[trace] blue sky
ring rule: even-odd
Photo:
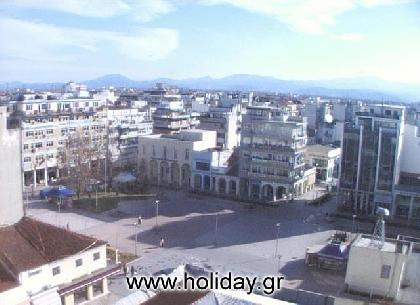
[[[171,0],[0,0],[0,81],[12,81],[16,80],[35,82],[76,80],[81,81],[112,73],[119,73],[138,80],[152,79],[159,77],[185,78],[206,76],[219,77],[241,73],[271,76],[284,79],[325,79],[341,77],[359,77],[374,76],[393,81],[420,84],[420,0]]]

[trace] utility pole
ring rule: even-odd
[[[277,231],[276,244],[275,253],[274,257],[277,257],[278,253],[278,245],[279,239],[280,227],[280,223],[276,223]]]

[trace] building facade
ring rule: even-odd
[[[358,214],[373,215],[379,206],[395,211],[393,204],[393,193],[395,185],[399,182],[400,171],[401,153],[403,141],[405,113],[405,107],[397,106],[371,105],[368,112],[360,112],[356,114],[355,125],[346,125],[344,133],[340,174],[339,190],[337,198],[338,204],[343,207],[349,209]]]
[[[315,168],[305,165],[304,155],[307,141],[306,130],[306,119],[301,117],[290,117],[279,108],[260,106],[247,107],[246,113],[243,118],[240,151],[239,171],[241,196],[252,200],[263,201],[274,201],[285,198],[292,198],[304,193],[313,187],[315,180]]]
[[[0,192],[1,196],[0,205],[0,226],[13,224],[19,220],[23,215],[22,194],[23,189],[22,182],[21,143],[21,132],[19,122],[12,122],[6,106],[0,106],[0,144],[2,157],[0,161]]]
[[[152,184],[180,188],[189,188],[191,184],[191,163],[193,151],[199,151],[216,147],[216,131],[207,131],[196,129],[194,130],[185,130],[173,135],[154,134],[146,136],[140,136],[138,142],[138,170],[141,175],[140,179]]]

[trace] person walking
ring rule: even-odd
[[[131,276],[132,277],[133,277],[135,273],[135,269],[133,265],[132,264],[130,268]]]
[[[142,223],[142,218],[140,214],[138,217],[138,225],[141,225]]]
[[[163,237],[162,237],[160,241],[160,247],[164,247],[164,245],[165,241]]]
[[[123,265],[123,271],[125,276],[127,276],[128,270],[127,265],[125,262]]]

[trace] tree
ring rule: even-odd
[[[65,169],[66,175],[61,179],[67,184],[75,190],[79,199],[80,194],[89,191],[90,186],[95,185],[103,180],[103,176],[104,166],[101,165],[101,160],[103,161],[106,155],[104,147],[97,141],[92,140],[92,136],[86,136],[81,133],[76,133],[69,135],[63,148],[59,150],[58,161],[60,167]]]

